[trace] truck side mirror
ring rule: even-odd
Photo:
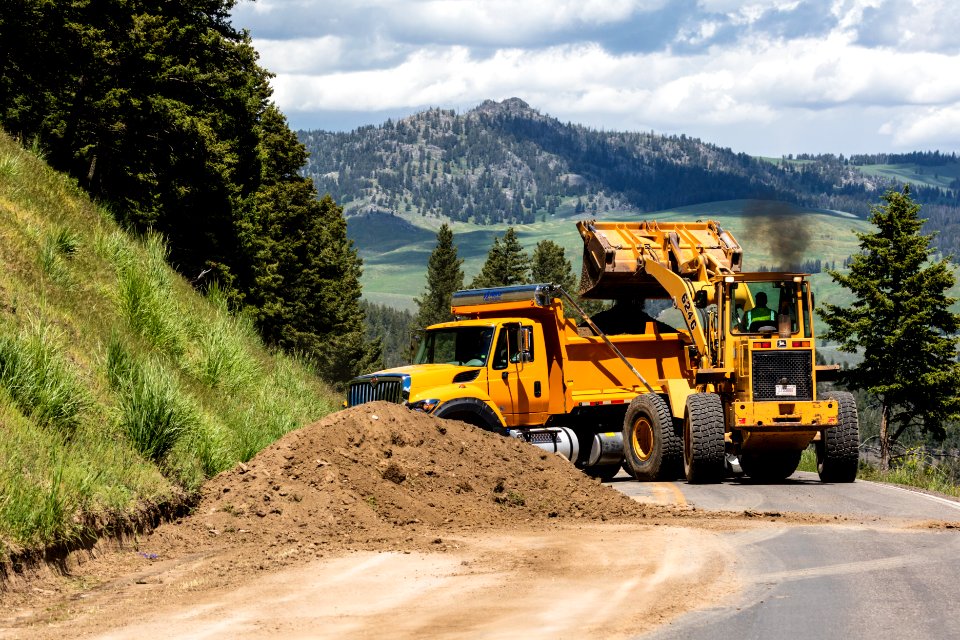
[[[423,331],[413,331],[410,336],[409,345],[409,349],[411,353],[415,354],[423,338]]]
[[[521,327],[519,334],[519,349],[521,356],[521,362],[527,362],[531,360],[531,329],[527,327]]]

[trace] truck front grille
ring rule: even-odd
[[[380,400],[396,403],[401,403],[403,399],[402,379],[398,378],[371,377],[356,380],[351,383],[347,397],[348,406],[354,406],[365,403]]]
[[[753,401],[808,401],[813,399],[812,363],[812,351],[767,351],[763,352],[753,351]],[[775,388],[779,384],[791,385],[795,387],[796,395],[778,395]]]

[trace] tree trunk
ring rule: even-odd
[[[890,447],[889,424],[889,407],[885,401],[881,401],[880,439],[880,455],[881,459],[880,464],[881,471],[885,472],[889,471],[890,465]]]

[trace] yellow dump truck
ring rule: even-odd
[[[850,394],[837,392],[818,397],[816,382],[836,369],[815,366],[812,293],[805,273],[742,273],[740,245],[716,223],[594,222],[577,223],[585,244],[581,296],[616,301],[610,309],[578,323],[564,316],[564,301],[581,311],[571,296],[551,283],[460,291],[452,298],[456,321],[427,327],[412,365],[361,376],[351,382],[347,400],[350,406],[381,398],[404,403],[411,408],[523,439],[546,450],[562,454],[589,474],[609,479],[623,466],[638,480],[663,480],[685,475],[689,482],[716,482],[732,470],[765,480],[783,479],[796,469],[802,450],[814,441],[821,480],[847,483],[855,478],[858,459],[857,409]],[[646,301],[671,300],[681,320],[674,329],[643,312]]]

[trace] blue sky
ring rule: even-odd
[[[274,98],[293,128],[343,130],[402,116],[433,106],[467,111],[484,100],[519,97],[544,114],[601,129],[684,134],[751,154],[777,156],[790,153],[849,153],[919,150],[960,151],[960,15],[955,0],[677,0],[240,0],[232,15],[235,27],[249,29],[263,66],[273,72]]]

